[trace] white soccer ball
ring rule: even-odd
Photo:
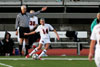
[[[38,59],[38,54],[33,54],[32,57],[35,61],[36,60]]]

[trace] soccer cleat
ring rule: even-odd
[[[46,60],[44,59],[40,57],[38,60]]]
[[[29,54],[25,56],[25,58],[29,58],[30,57]]]
[[[38,60],[42,60],[42,58],[40,57],[38,57]]]
[[[39,59],[40,60],[42,60],[41,56]]]

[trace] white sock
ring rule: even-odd
[[[40,55],[37,57],[39,58],[48,51],[45,50],[45,48]]]
[[[34,53],[38,51],[38,49],[36,47],[30,54],[29,52],[29,56],[30,56]]]

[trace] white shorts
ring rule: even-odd
[[[51,43],[50,39],[40,39],[39,43],[43,44],[44,45],[47,43]]]
[[[100,49],[96,49],[95,52],[95,58],[94,59],[97,66],[98,67],[100,67]]]

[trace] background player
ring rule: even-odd
[[[95,49],[95,62],[97,66],[98,67],[100,67],[100,22],[99,20],[99,24],[96,25],[93,29],[93,31],[90,38],[91,39],[90,46],[89,56],[88,56],[90,61],[91,61],[94,53],[94,51]],[[96,49],[93,48],[95,47],[95,46],[96,43]]]
[[[56,35],[58,40],[59,40],[59,36],[56,31],[50,24],[46,24],[45,21],[45,19],[41,18],[40,21],[41,26],[40,24],[38,27],[35,31],[28,33],[24,33],[24,35],[30,35],[36,33],[36,32],[40,32],[40,34],[41,38],[39,42],[39,46],[36,48],[30,53],[25,57],[27,58],[32,55],[32,54],[36,52],[40,49],[41,49],[42,45],[45,45],[45,47],[41,54],[40,54],[38,58],[39,58],[44,54],[46,53],[49,46],[51,42],[50,41],[49,31],[52,30],[54,31]]]
[[[38,23],[38,17],[36,16],[32,16],[30,19],[29,23],[29,27],[31,32],[34,31],[35,31],[36,27],[37,29]],[[29,41],[29,48],[31,48],[34,42],[37,42],[40,38],[40,34],[38,33],[34,33],[36,34],[29,35],[29,39],[28,37]],[[34,13],[35,11],[34,10],[30,10],[30,13]]]
[[[34,16],[30,17],[29,25],[30,31],[33,31],[38,25],[38,17],[37,16]],[[35,13],[35,11],[34,10],[30,10],[30,13]]]

